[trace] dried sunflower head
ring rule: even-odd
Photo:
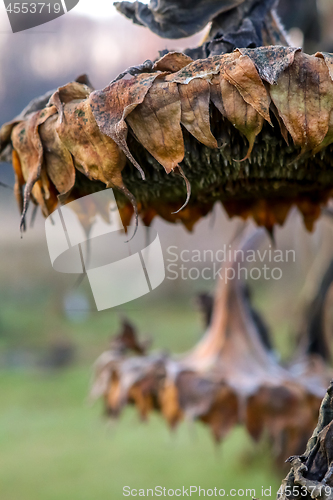
[[[108,187],[117,188],[124,222],[128,223],[138,206],[144,221],[149,224],[156,214],[171,222],[180,221],[189,229],[219,201],[223,203],[229,215],[253,216],[257,223],[271,230],[274,224],[283,224],[291,205],[296,204],[303,215],[307,228],[311,229],[324,204],[331,195],[333,186],[332,144],[333,140],[333,56],[324,52],[309,56],[294,48],[272,46],[255,49],[239,49],[232,53],[195,61],[180,53],[168,53],[143,73],[115,81],[101,91],[95,91],[85,82],[72,82],[52,93],[47,103],[42,99],[0,130],[1,150],[7,154],[11,150],[16,179],[15,191],[22,211],[22,224],[30,198],[41,206],[45,216],[53,210],[58,200],[62,202]],[[182,209],[187,187],[187,207]]]
[[[146,419],[150,411],[157,409],[172,428],[183,420],[198,420],[209,426],[216,442],[222,440],[237,423],[244,425],[251,437],[258,442],[263,435],[268,435],[280,463],[292,454],[301,452],[315,425],[321,400],[332,375],[327,356],[313,346],[312,329],[317,328],[316,342],[324,341],[320,326],[323,320],[325,299],[328,288],[327,284],[332,282],[333,272],[325,275],[314,301],[317,305],[317,312],[303,330],[298,353],[288,366],[282,366],[278,361],[273,348],[270,333],[260,315],[252,306],[249,293],[243,281],[239,279],[219,282],[213,303],[206,296],[204,302],[208,324],[206,333],[198,344],[189,352],[177,357],[146,351],[136,337],[135,329],[124,322],[122,333],[116,337],[111,349],[100,356],[96,363],[92,396],[104,398],[106,413],[117,417],[126,404],[134,404],[142,418]],[[244,252],[255,249],[262,234],[257,233],[237,248]],[[234,261],[225,265],[237,270],[238,258],[235,252]]]

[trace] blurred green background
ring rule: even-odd
[[[199,424],[192,426],[185,423],[171,434],[162,419],[155,415],[146,423],[140,422],[134,410],[128,408],[118,421],[109,424],[103,419],[101,405],[91,406],[87,400],[93,359],[107,344],[109,334],[118,327],[115,313],[95,314],[86,322],[74,326],[52,315],[46,301],[44,313],[40,316],[32,305],[21,308],[19,314],[9,307],[1,318],[4,329],[20,330],[24,336],[20,345],[38,346],[37,333],[43,327],[44,333],[40,334],[40,356],[47,347],[48,331],[62,328],[63,335],[76,346],[78,359],[73,366],[57,371],[45,368],[24,368],[17,366],[0,371],[1,402],[0,417],[0,495],[2,500],[57,500],[68,498],[75,500],[90,500],[94,498],[122,498],[122,489],[125,485],[135,488],[147,488],[159,485],[171,488],[195,485],[204,488],[253,488],[270,487],[276,493],[282,473],[274,471],[274,462],[263,446],[255,447],[243,429],[237,428],[220,447],[216,447],[210,437],[208,429]],[[168,308],[154,306],[152,322],[146,317],[152,315],[149,309],[128,312],[141,326],[154,327],[154,345],[180,351],[191,346],[199,331],[197,319],[188,307],[168,303]]]
[[[9,190],[1,189],[0,292],[0,500],[90,500],[94,498],[123,498],[122,486],[145,489],[160,486],[170,488],[197,486],[204,488],[255,489],[259,498],[262,489],[271,487],[273,499],[285,472],[276,468],[272,454],[265,441],[256,446],[239,426],[218,448],[213,442],[208,429],[201,424],[184,423],[172,434],[158,415],[153,415],[147,423],[141,422],[133,408],[128,408],[117,422],[110,422],[104,417],[101,403],[91,404],[88,398],[94,360],[108,347],[110,337],[117,332],[122,315],[131,318],[141,334],[152,338],[154,348],[179,353],[191,349],[204,332],[201,316],[193,304],[197,291],[213,291],[214,282],[166,280],[156,292],[124,306],[98,313],[95,308],[91,292],[85,280],[77,287],[77,276],[58,274],[51,267],[46,246],[43,218],[39,215],[35,226],[21,238],[18,228],[19,219],[12,194]],[[276,234],[278,248],[296,248],[296,263],[285,269],[281,281],[252,282],[255,302],[272,328],[275,343],[284,359],[291,356],[298,324],[301,318],[300,293],[304,293],[305,277],[312,274],[306,293],[310,293],[329,259],[333,233],[329,223],[323,218],[313,235],[306,234],[297,214],[292,213],[284,229],[279,229]],[[239,227],[240,221],[229,221],[219,208],[216,213],[199,223],[193,234],[188,234],[180,227],[157,222],[163,249],[172,244],[185,248],[217,248],[229,242],[230,238]]]

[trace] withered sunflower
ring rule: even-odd
[[[312,303],[301,331],[299,348],[288,366],[282,366],[277,360],[270,338],[270,333],[262,317],[253,307],[246,283],[242,280],[219,281],[214,300],[206,296],[203,302],[207,329],[202,339],[190,352],[178,356],[149,351],[147,343],[139,340],[134,327],[126,321],[120,334],[113,339],[109,349],[100,356],[95,365],[95,375],[92,391],[93,398],[103,397],[107,416],[117,417],[127,404],[135,404],[142,419],[146,419],[151,411],[158,410],[173,429],[182,420],[198,420],[209,426],[215,440],[220,442],[236,424],[244,425],[251,437],[257,442],[265,434],[269,439],[278,464],[282,464],[290,455],[302,452],[317,420],[319,406],[332,376],[329,353],[323,325],[325,300],[333,278],[333,266],[331,262]],[[234,248],[234,261],[225,265],[229,269],[237,269],[239,254],[257,248],[263,233],[257,232],[240,241]]]
[[[139,3],[120,2],[116,7],[129,18],[163,36],[179,38],[196,32],[211,21],[209,33],[201,46],[181,53],[163,53],[158,60],[130,68],[103,90],[95,92],[88,80],[82,77],[34,101],[15,119],[0,129],[0,151],[3,159],[11,158],[15,173],[15,192],[22,214],[21,225],[23,229],[29,200],[39,205],[46,217],[56,206],[108,187],[116,188],[124,224],[128,225],[134,213],[140,215],[147,226],[157,214],[170,222],[181,221],[190,231],[196,221],[209,212],[217,201],[221,201],[230,216],[253,217],[256,222],[271,231],[275,224],[283,224],[291,206],[296,204],[303,215],[306,227],[311,230],[324,205],[333,194],[333,56],[327,53],[305,54],[299,49],[290,47],[274,11],[275,0],[152,0],[149,6]],[[246,353],[259,382],[254,386],[259,390],[252,402],[252,415],[260,408],[263,418],[259,426],[251,426],[251,413],[247,414],[249,431],[256,436],[267,425],[274,439],[285,427],[295,436],[294,429],[303,422],[307,429],[311,422],[306,383],[296,387],[280,366],[268,362],[267,353],[254,336],[250,343],[246,339]],[[305,486],[308,499],[314,486],[313,498],[320,497],[320,486],[332,484],[332,386],[321,407],[319,423],[305,455],[293,459],[291,472],[283,486]],[[185,360],[186,387],[193,387],[193,396],[188,399],[192,413],[210,424],[216,437],[220,438],[239,416],[237,391],[226,382],[216,391],[216,381],[206,377],[198,382],[190,362],[197,356],[196,351]],[[180,403],[175,376],[159,395],[160,382],[169,374],[164,359],[158,358],[146,364],[147,358],[140,357],[146,376],[134,383],[132,374],[138,372],[138,367],[130,371],[125,385],[132,391],[125,395],[135,401],[144,415],[153,406],[160,406],[170,423],[175,424],[185,412]],[[276,380],[283,382],[286,412],[280,418],[270,413],[276,385],[262,385],[255,364],[258,355],[270,374],[275,370]],[[117,411],[124,404],[122,380],[114,369],[111,379],[111,389],[105,394],[110,411]],[[222,418],[218,410],[226,396],[230,412]],[[82,221],[86,226],[91,224],[91,216],[101,207],[93,207]],[[234,306],[242,304],[237,291],[230,291]],[[296,498],[301,495],[290,496],[284,488],[280,498]],[[203,386],[205,398],[195,399]],[[253,324],[253,318],[248,317],[247,325]],[[333,498],[331,489],[326,498]]]
[[[332,195],[333,181],[332,156],[333,56],[323,52],[310,57],[297,48],[271,45],[249,48],[260,43],[274,43],[285,39],[272,9],[273,2],[235,1],[217,2],[195,1],[195,6],[183,5],[183,9],[200,20],[202,9],[206,10],[212,22],[209,38],[199,49],[206,58],[194,60],[187,54],[174,52],[166,54],[152,64],[149,60],[137,68],[131,68],[103,90],[95,91],[84,77],[32,102],[17,118],[2,127],[0,133],[2,158],[11,156],[16,176],[15,192],[22,212],[22,226],[30,198],[41,207],[45,216],[52,212],[59,200],[63,203],[107,187],[116,187],[125,226],[137,210],[147,226],[157,214],[170,222],[181,221],[190,231],[197,220],[208,213],[217,201],[221,201],[230,216],[252,217],[271,232],[274,224],[283,224],[291,206],[295,203],[303,215],[306,226],[310,231],[324,204]],[[147,19],[159,19],[162,27],[175,25],[166,6],[173,2],[155,2],[149,7],[125,2],[117,7],[138,22]],[[244,47],[225,54],[227,39],[232,51],[238,40],[244,42]],[[186,23],[179,13],[179,22],[185,34],[189,34]]]

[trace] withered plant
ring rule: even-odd
[[[209,213],[216,202],[222,202],[229,216],[251,217],[271,232],[276,224],[283,224],[292,205],[296,205],[303,215],[306,228],[311,230],[323,207],[333,193],[333,56],[327,53],[305,54],[298,48],[290,47],[274,11],[275,0],[153,0],[149,6],[136,2],[117,2],[117,8],[134,22],[147,27],[162,36],[180,38],[197,32],[210,23],[209,31],[201,45],[183,52],[161,53],[159,58],[128,69],[101,91],[95,91],[85,76],[35,100],[17,117],[0,129],[0,151],[2,160],[12,161],[15,174],[15,194],[22,214],[21,225],[23,230],[30,200],[41,207],[44,216],[49,215],[57,206],[105,188],[116,188],[124,226],[128,225],[134,213],[148,226],[157,215],[170,222],[181,221],[189,231],[199,219]],[[258,319],[250,306],[242,284],[233,282],[228,286],[218,286],[208,331],[197,348],[179,359],[148,355],[124,358],[122,341],[100,360],[99,392],[104,395],[109,413],[117,413],[127,401],[135,401],[143,415],[156,406],[173,426],[183,417],[200,419],[210,425],[216,439],[222,438],[235,423],[242,421],[256,440],[265,428],[283,456],[298,448],[314,424],[320,396],[327,381],[326,364],[315,373],[309,367],[315,358],[310,348],[303,352],[303,362],[288,368],[280,366],[268,350],[259,331]],[[330,485],[331,469],[329,438],[332,418],[330,390],[320,413],[320,424],[305,456],[293,460],[293,469],[287,480],[287,484],[324,480]],[[107,219],[107,207],[90,206],[79,216],[88,231],[97,211]],[[127,337],[143,353],[145,347],[136,341],[129,329]],[[304,372],[295,374],[301,365]]]
[[[200,296],[207,322],[207,329],[201,341],[190,352],[178,356],[155,352],[147,352],[147,345],[138,339],[134,327],[128,322],[124,323],[120,334],[112,340],[109,350],[102,354],[96,363],[92,397],[103,397],[106,413],[116,418],[126,405],[134,403],[143,419],[147,418],[150,411],[158,410],[173,429],[182,420],[198,420],[209,426],[216,441],[223,439],[236,424],[244,425],[252,438],[258,442],[263,435],[268,436],[276,459],[280,463],[293,454],[301,453],[317,421],[319,407],[332,375],[324,325],[325,302],[328,289],[333,280],[332,264],[324,277],[313,303],[312,311],[316,311],[303,325],[296,354],[288,365],[284,366],[279,363],[272,345],[269,331],[262,317],[251,304],[248,286],[244,280],[236,279],[227,281],[219,280],[214,300],[207,296]],[[239,250],[255,249],[263,233],[258,232],[241,243]],[[235,261],[224,265],[236,270],[240,253],[235,253]]]
[[[22,228],[30,198],[41,206],[44,215],[51,213],[59,202],[64,203],[106,187],[117,188],[125,226],[138,209],[145,224],[149,224],[157,214],[170,222],[180,221],[189,229],[218,202],[222,202],[229,215],[252,216],[256,222],[272,231],[274,224],[283,224],[291,206],[295,203],[304,216],[306,227],[311,230],[321,208],[331,195],[333,183],[332,157],[333,57],[323,52],[310,57],[297,48],[269,45],[273,43],[287,43],[275,19],[271,1],[210,2],[205,0],[183,8],[189,15],[201,20],[203,9],[212,21],[209,37],[199,49],[180,53],[167,53],[153,63],[149,60],[137,67],[129,68],[102,91],[95,91],[84,76],[32,102],[17,118],[3,126],[0,132],[2,158],[12,160],[16,176],[15,191],[22,214]],[[161,25],[176,29],[177,23],[168,17],[171,11],[166,0],[151,8],[136,3],[133,8],[126,1],[118,7],[136,21],[157,17]],[[202,26],[189,18],[190,28],[179,13],[179,23],[185,35]],[[191,57],[204,57],[196,61]]]

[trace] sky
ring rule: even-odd
[[[70,13],[70,15],[79,14],[97,19],[105,19],[113,16],[118,13],[113,5],[114,0],[80,0],[78,4]],[[5,11],[5,7],[2,1],[0,0],[0,14],[2,23],[1,24],[5,23],[10,28],[8,19]],[[143,3],[149,3],[149,0],[139,0]],[[37,3],[40,0],[36,0]]]
[[[92,18],[99,19],[106,19],[112,17],[118,13],[113,5],[114,0],[80,0],[78,4],[69,14],[72,15],[79,14],[87,16]],[[6,14],[5,9],[4,3],[0,0],[0,28],[1,30],[5,28],[10,29],[9,21]],[[149,4],[149,0],[139,0],[143,3]],[[42,0],[36,0],[37,3]]]
[[[86,15],[90,17],[98,18],[102,18],[111,17],[116,14],[116,10],[113,4],[113,0],[80,0],[78,5],[73,9],[73,13],[79,13],[83,15]],[[149,3],[149,0],[141,0],[142,3]]]

